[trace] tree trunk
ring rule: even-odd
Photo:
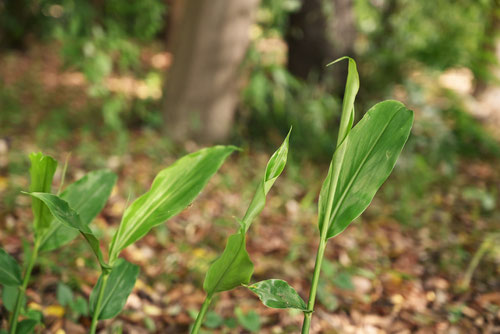
[[[164,112],[167,132],[169,136],[176,141],[191,139],[206,142],[220,141],[227,137],[232,127],[233,117],[239,94],[239,69],[246,52],[249,41],[249,29],[258,5],[258,0],[175,0],[173,10],[180,19],[172,28],[171,48],[173,55],[173,63],[167,75]]]
[[[342,56],[352,56],[354,52],[354,44],[356,36],[356,31],[354,11],[354,0],[302,0],[302,5],[299,11],[291,15],[289,28],[287,34],[287,41],[289,49],[288,67],[291,73],[305,79],[315,79],[324,80],[326,72],[331,74],[332,69],[327,71],[326,64]],[[347,66],[337,67],[333,69],[333,77],[341,79],[346,74]]]

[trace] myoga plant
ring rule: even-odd
[[[201,327],[204,318],[215,293],[231,290],[242,285],[248,284],[252,276],[254,267],[252,262],[246,249],[246,233],[253,221],[264,208],[267,194],[283,170],[286,164],[288,155],[290,131],[279,149],[273,154],[269,160],[262,180],[259,184],[256,191],[244,216],[239,222],[240,227],[237,233],[229,237],[224,251],[221,256],[212,263],[206,275],[203,286],[206,293],[206,298],[198,314],[191,331],[192,334],[198,333]]]
[[[57,249],[74,239],[79,233],[54,219],[47,207],[40,199],[33,197],[32,202],[34,241],[30,254],[25,254],[24,272],[14,258],[9,255],[5,250],[0,249],[0,282],[3,286],[3,298],[4,305],[10,313],[9,322],[9,334],[30,333],[39,322],[39,318],[30,316],[24,306],[26,299],[25,295],[31,276],[32,270],[39,256],[45,252]],[[82,226],[87,226],[103,208],[109,196],[116,181],[116,175],[109,171],[103,170],[91,172],[62,191],[67,164],[63,168],[61,184],[58,192],[60,198],[77,210],[82,211],[81,220]],[[29,155],[31,163],[30,172],[31,181],[29,190],[36,193],[38,192],[51,193],[52,183],[58,162],[51,157],[41,153],[33,154]],[[24,315],[27,319],[17,322],[20,314]]]
[[[95,256],[101,269],[101,275],[91,293],[89,302],[92,319],[90,333],[95,333],[97,328],[98,320],[114,318],[122,309],[135,284],[139,271],[139,267],[118,256],[127,247],[142,238],[153,228],[179,213],[193,201],[229,155],[237,148],[233,146],[213,146],[185,156],[167,168],[161,171],[155,178],[149,191],[138,198],[125,210],[120,225],[113,238],[109,247],[108,258],[106,262],[100,247],[99,241],[89,227],[82,218],[87,214],[82,210],[77,210],[61,196],[56,195],[45,192],[35,191],[28,194],[45,205],[54,218],[70,231],[78,231],[87,241]],[[84,194],[84,199],[92,193]]]
[[[318,212],[319,242],[311,285],[309,299],[307,304],[287,282],[277,279],[266,280],[250,285],[249,289],[255,293],[266,306],[274,308],[294,308],[303,311],[304,315],[302,334],[309,333],[324,254],[328,240],[338,235],[367,208],[378,190],[390,174],[409,136],[413,121],[413,112],[407,109],[402,103],[390,100],[379,103],[372,107],[354,127],[354,101],[359,88],[359,78],[355,61],[348,57],[343,57],[330,64],[346,59],[348,60],[348,72],[336,149],[331,161],[328,173],[320,191]]]

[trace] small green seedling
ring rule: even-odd
[[[320,191],[318,223],[320,232],[320,239],[308,304],[304,302],[295,290],[285,281],[274,279],[264,281],[248,286],[256,294],[266,306],[276,308],[295,308],[304,312],[302,334],[308,333],[314,308],[322,263],[328,239],[338,235],[367,208],[378,190],[390,174],[408,138],[413,122],[413,113],[399,102],[390,100],[379,103],[372,107],[353,128],[354,114],[354,101],[359,88],[359,80],[355,61],[347,56],[333,62],[332,64],[344,59],[348,60],[348,73],[336,150],[333,156],[327,176]]]
[[[142,238],[153,228],[179,213],[193,201],[229,155],[237,148],[233,146],[213,146],[185,156],[167,168],[161,171],[155,178],[149,191],[138,198],[125,210],[119,227],[115,234],[109,247],[107,263],[100,248],[100,243],[89,226],[83,223],[82,217],[86,212],[73,209],[62,197],[51,194],[40,192],[30,192],[30,196],[44,203],[52,215],[62,224],[71,229],[79,231],[89,244],[101,268],[101,275],[90,296],[89,306],[92,317],[90,333],[95,333],[97,328],[98,320],[109,319],[119,314],[134,286],[139,272],[139,267],[119,257],[122,250]]]
[[[35,318],[30,316],[30,312],[25,310],[26,299],[25,295],[30,279],[32,270],[40,253],[57,249],[74,239],[78,233],[66,227],[53,218],[50,212],[42,201],[34,197],[32,201],[34,240],[33,246],[22,271],[19,264],[4,250],[0,248],[0,282],[3,286],[3,295],[2,299],[7,309],[11,312],[9,322],[9,334],[30,332],[40,322]],[[116,181],[116,177],[112,172],[104,170],[89,173],[79,180],[69,186],[60,194],[60,198],[67,202],[74,208],[84,213],[81,218],[81,224],[86,227],[96,216],[104,206]],[[30,155],[31,164],[30,173],[31,179],[30,192],[38,192],[51,193],[52,182],[57,166],[56,160],[41,153],[34,154]],[[62,172],[63,177],[61,183],[60,190],[62,187],[67,163]],[[20,314],[24,315],[27,319],[17,322]]]
[[[279,149],[273,154],[268,163],[262,180],[259,184],[252,200],[242,220],[240,222],[240,227],[237,233],[230,236],[227,242],[226,247],[221,256],[212,263],[206,275],[203,287],[206,293],[206,298],[196,319],[191,332],[193,334],[199,332],[204,318],[210,305],[212,299],[215,293],[230,290],[242,285],[248,284],[253,273],[254,268],[246,249],[246,233],[253,221],[264,208],[267,194],[286,166],[288,152],[290,131]]]

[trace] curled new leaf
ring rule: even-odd
[[[118,258],[107,278],[107,283],[104,290],[102,298],[100,310],[97,313],[100,320],[113,318],[120,313],[126,302],[128,297],[132,291],[139,273],[139,266],[130,263],[122,258]],[[94,314],[99,296],[98,295],[103,283],[103,275],[101,275],[90,296],[90,301],[89,301],[91,313]]]
[[[367,208],[377,191],[390,174],[402,149],[408,138],[413,120],[413,113],[398,101],[385,101],[377,104],[369,110],[360,122],[352,129],[347,138],[335,152],[329,172],[321,190],[319,216],[320,231],[324,223],[328,224],[327,238],[334,237],[340,233]],[[329,194],[329,186],[335,168],[339,168],[338,172],[338,180],[336,190],[333,195]],[[329,212],[325,201],[330,195],[333,200]],[[346,153],[341,164],[339,154],[342,150]],[[324,218],[329,217],[328,221]]]
[[[104,206],[109,196],[116,181],[116,176],[113,172],[106,170],[99,170],[87,174],[77,181],[71,184],[61,193],[60,198],[68,202],[69,206],[79,213],[82,224],[87,225],[94,219]],[[60,223],[56,220],[51,223],[49,229],[43,234],[40,251],[49,251],[58,248],[74,239],[78,235],[78,231],[65,225]]]
[[[6,251],[0,248],[0,284],[7,286],[16,286],[21,285],[22,281],[21,275],[21,271],[19,266],[15,259],[10,256]]]
[[[29,188],[30,192],[43,192],[50,193],[53,177],[57,167],[57,161],[52,158],[41,153],[32,153],[30,156],[31,165],[30,170],[31,183]],[[34,217],[34,225],[36,234],[40,234],[41,230],[49,227],[52,218],[50,213],[42,202],[36,198],[32,198],[32,209]]]
[[[254,219],[262,210],[266,201],[266,196],[272,186],[283,170],[286,164],[289,145],[290,131],[281,146],[270,158],[265,171],[263,179],[260,183],[255,194],[243,219],[240,223],[241,227],[239,232],[229,237],[226,247],[223,253],[210,267],[205,278],[203,289],[210,295],[217,292],[230,290],[242,284],[247,284],[250,280],[253,270],[253,265],[246,250],[245,239],[245,234]]]
[[[352,127],[354,120],[354,103],[360,84],[359,80],[359,76],[357,70],[356,62],[352,58],[348,57],[342,57],[326,65],[328,66],[332,65],[342,60],[347,59],[348,61],[348,73],[342,107],[341,122],[339,129],[338,139],[337,144],[337,148],[347,136]]]
[[[264,208],[266,200],[266,196],[276,180],[283,171],[287,161],[289,146],[289,140],[291,129],[279,149],[272,155],[267,164],[263,179],[260,183],[252,200],[241,222],[242,230],[246,232],[255,218]]]
[[[112,241],[109,254],[111,264],[117,257],[120,251],[141,238],[153,227],[176,215],[189,205],[196,197],[225,160],[236,148],[232,146],[213,146],[185,156],[158,174],[154,180],[150,190],[134,201],[131,206],[126,209],[119,227]]]
[[[248,286],[249,289],[257,295],[264,305],[273,308],[278,308],[282,309],[287,308],[295,308],[303,311],[307,311],[307,306],[305,302],[293,288],[286,281],[277,279],[268,279]]]
[[[110,267],[104,261],[98,240],[88,226],[82,223],[78,213],[70,207],[68,203],[56,195],[45,193],[27,193],[30,195],[41,200],[49,209],[56,220],[70,228],[77,229],[82,234],[89,244],[94,253],[97,258],[102,269],[109,269]]]

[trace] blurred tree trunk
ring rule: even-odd
[[[291,73],[305,79],[324,79],[327,72],[325,65],[333,60],[345,55],[353,57],[355,40],[357,32],[355,24],[354,7],[354,0],[302,0],[302,5],[299,11],[291,15],[289,28],[286,37],[289,49],[288,67]],[[337,67],[332,69],[334,78],[347,74],[347,67]]]
[[[258,5],[258,0],[176,0],[172,10],[177,22],[173,24],[169,41],[173,57],[173,63],[167,75],[164,111],[166,126],[169,136],[176,141],[191,139],[206,142],[220,141],[227,137],[232,127],[233,117],[239,94],[239,69],[246,52],[249,41],[249,29]]]

